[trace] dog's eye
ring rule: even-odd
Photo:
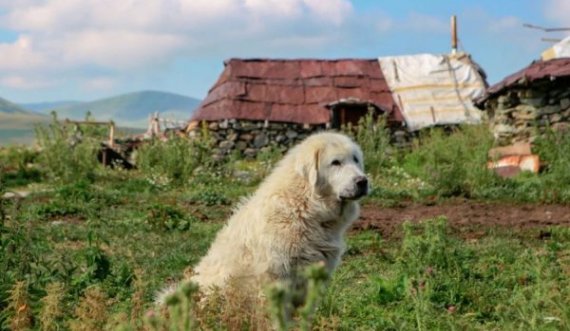
[[[355,156],[353,156],[354,161],[358,164],[359,162],[358,158]]]
[[[336,166],[340,166],[341,164],[342,163],[338,160],[333,160],[331,163],[331,165]]]

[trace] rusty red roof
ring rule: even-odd
[[[305,124],[322,124],[330,122],[330,112],[325,106],[340,99],[347,98],[354,98],[371,103],[390,114],[389,119],[396,121],[404,120],[394,100],[376,59],[351,59],[329,60],[305,59],[230,59],[224,63],[225,69],[198,108],[191,120],[198,121],[210,121],[227,119],[264,120]]]
[[[535,61],[525,68],[504,78],[503,80],[487,89],[485,93],[482,97],[475,100],[476,105],[481,106],[486,100],[495,95],[499,94],[505,90],[513,86],[523,86],[538,80],[570,77],[570,58],[559,58],[546,61]]]

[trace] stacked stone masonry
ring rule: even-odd
[[[549,129],[556,131],[566,131],[570,126],[570,82],[558,82],[549,80],[534,83],[529,86],[512,87],[504,92],[485,101],[484,106],[489,115],[490,125],[497,144],[503,146],[518,142],[532,142],[538,137],[545,134]]]
[[[209,133],[215,142],[215,147],[213,151],[214,158],[218,159],[231,154],[236,151],[247,157],[254,157],[260,152],[269,151],[273,149],[284,151],[294,145],[301,140],[313,133],[325,129],[325,126],[305,125],[282,123],[274,123],[255,121],[226,120],[218,122],[206,122]],[[202,129],[199,125],[189,133],[190,137],[195,137],[199,135]]]
[[[213,138],[215,147],[212,154],[215,159],[220,159],[237,152],[246,157],[252,158],[261,152],[265,152],[275,149],[284,152],[299,142],[313,133],[328,129],[326,125],[305,125],[289,123],[235,120],[231,120],[205,122],[209,135]],[[402,128],[400,129],[391,130],[391,139],[395,146],[403,147],[408,145],[410,137],[407,131]],[[203,125],[196,125],[189,133],[190,138],[198,137],[203,129]]]

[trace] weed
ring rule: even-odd
[[[171,184],[177,186],[184,185],[188,183],[196,169],[201,166],[206,166],[211,165],[209,141],[201,139],[190,140],[178,137],[173,137],[165,142],[157,140],[142,146],[137,153],[137,166],[153,185],[161,187],[167,186]]]
[[[148,209],[146,221],[150,226],[153,229],[161,231],[169,231],[171,230],[186,231],[190,229],[192,223],[196,221],[196,219],[179,208],[170,205],[160,204],[152,204]]]
[[[46,295],[41,300],[42,305],[39,317],[40,327],[41,331],[48,331],[59,330],[62,317],[64,316],[63,302],[63,298],[65,294],[65,289],[63,284],[58,282],[47,284],[46,291]]]
[[[8,304],[2,313],[7,317],[7,325],[12,330],[17,331],[30,329],[32,325],[32,314],[29,301],[28,286],[27,281],[17,281],[12,287],[9,293]]]
[[[103,330],[108,320],[108,310],[109,300],[106,294],[99,286],[94,286],[86,289],[84,294],[74,311],[74,318],[68,322],[69,330],[82,331]]]

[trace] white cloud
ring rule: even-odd
[[[95,77],[86,80],[83,85],[85,89],[90,90],[110,90],[116,86],[117,84],[117,80],[111,77]]]
[[[40,72],[62,75],[66,72],[77,71],[86,66],[126,74],[142,68],[152,68],[163,63],[167,63],[180,56],[208,56],[213,51],[241,54],[257,50],[270,51],[289,50],[293,47],[316,48],[333,43],[351,19],[353,9],[350,0],[123,0],[50,0],[46,1],[22,0],[0,0],[0,27],[20,34],[16,42],[0,43],[0,74],[9,74],[21,77]]]
[[[48,81],[41,78],[35,77],[29,77],[18,75],[8,75],[6,76],[0,76],[0,86],[3,86],[9,88],[27,90],[51,87],[56,83],[53,81]]]
[[[555,27],[570,27],[570,1],[566,0],[548,0],[544,2],[544,6],[545,16],[559,26]]]

